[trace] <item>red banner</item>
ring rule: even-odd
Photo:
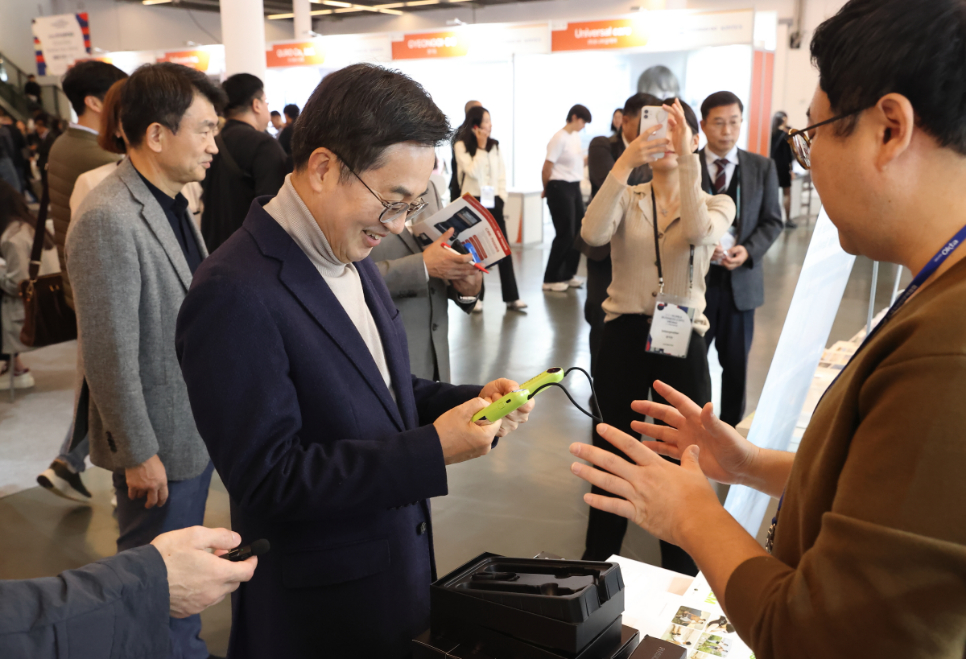
[[[396,60],[430,58],[444,58],[465,56],[468,50],[465,38],[457,32],[444,32],[405,35],[403,39],[392,43],[392,58]]]

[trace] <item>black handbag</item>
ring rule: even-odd
[[[20,283],[20,293],[25,309],[25,320],[19,337],[24,345],[37,348],[77,339],[77,324],[75,312],[67,305],[63,290],[63,282],[61,273],[39,276],[44,239],[46,234],[46,221],[49,202],[49,190],[46,181],[43,188],[28,272],[28,279]]]

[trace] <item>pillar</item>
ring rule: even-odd
[[[312,31],[311,4],[311,0],[293,0],[294,26],[294,39],[302,41],[310,39],[309,33]]]
[[[238,73],[251,73],[264,81],[266,72],[266,46],[264,9],[262,0],[220,0],[220,10],[223,42],[225,51],[226,77]]]

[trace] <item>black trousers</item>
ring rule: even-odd
[[[666,404],[666,400],[652,390],[653,381],[660,380],[675,388],[702,406],[711,400],[711,386],[706,346],[699,335],[693,333],[685,359],[647,353],[645,347],[651,318],[643,315],[624,315],[605,324],[595,380],[598,399],[605,422],[635,437],[641,436],[630,428],[633,420],[643,421],[645,417],[632,411],[630,405],[633,400],[647,400],[649,393],[655,402]],[[603,560],[620,551],[627,526],[626,518],[591,508],[583,560]],[[697,575],[697,568],[691,557],[678,546],[661,541],[662,567],[686,574]],[[594,445],[631,460],[593,430],[592,440]],[[593,493],[614,496],[593,486]]]
[[[581,254],[573,245],[584,215],[583,201],[579,183],[551,180],[546,187],[547,202],[556,234],[553,240],[545,272],[544,283],[554,283],[568,281],[576,275]]]
[[[497,264],[500,276],[503,300],[506,304],[520,299],[511,255],[500,260]],[[504,200],[498,196],[495,199],[495,204],[493,209],[489,209],[506,239],[508,244],[510,243],[507,231],[504,215]],[[479,300],[484,299],[485,293],[485,288],[480,291]],[[475,198],[479,201],[479,197]]]
[[[588,258],[587,263],[586,297],[584,311],[585,319],[590,326],[589,341],[591,364],[591,374],[595,373],[605,322],[605,313],[602,308],[602,304],[607,298],[607,290],[612,280],[612,263],[610,257],[599,261]]]
[[[746,401],[748,356],[752,345],[754,329],[754,310],[743,311],[736,308],[731,282],[731,272],[721,266],[712,266],[707,279],[706,306],[705,314],[710,322],[710,328],[704,338],[708,348],[714,342],[723,371],[722,376],[720,418],[726,423],[736,427],[744,416]]]

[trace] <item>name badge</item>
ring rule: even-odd
[[[495,207],[495,190],[494,186],[481,186],[481,204],[486,208],[491,209]]]
[[[659,294],[656,300],[655,308],[646,345],[647,352],[681,358],[687,358],[689,344],[692,334],[693,319],[696,312],[688,299],[669,295]]]

